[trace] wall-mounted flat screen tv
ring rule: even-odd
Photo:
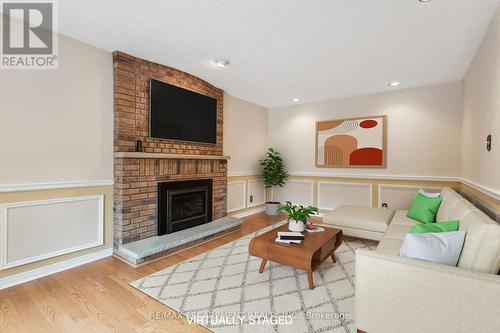
[[[155,138],[216,144],[217,128],[217,100],[213,98],[169,84],[154,79],[150,79],[150,137]]]

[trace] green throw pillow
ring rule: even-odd
[[[419,193],[418,193],[413,201],[411,206],[407,214],[408,217],[415,219],[423,223],[434,223],[435,219],[438,209],[442,201],[441,197],[435,198],[427,197]]]
[[[446,222],[434,223],[418,224],[412,227],[409,231],[409,233],[434,233],[445,232],[458,231],[459,225],[459,221],[457,220],[453,220],[455,221],[448,221]]]

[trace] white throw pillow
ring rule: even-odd
[[[418,233],[408,233],[406,236],[402,246],[400,249],[400,256],[418,259],[438,263],[454,266],[457,265],[464,242],[465,236],[465,231],[456,231],[452,232],[430,233],[416,234]]]
[[[427,197],[433,198],[437,198],[440,197],[440,192],[427,192],[422,189],[418,189],[420,190],[416,193],[419,193]],[[416,195],[415,196],[416,198]]]

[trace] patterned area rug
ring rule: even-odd
[[[356,332],[354,325],[354,262],[356,249],[366,247],[374,249],[377,243],[368,241],[345,241],[335,252],[337,259],[336,265],[328,258],[313,275],[315,288],[308,290],[306,273],[269,261],[263,273],[258,272],[261,259],[248,255],[248,244],[252,238],[281,224],[279,223],[256,232],[183,262],[131,283],[133,287],[186,316],[189,323],[197,323],[215,332],[339,332]]]

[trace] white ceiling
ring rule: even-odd
[[[435,0],[425,3],[414,0],[171,0],[61,0],[59,4],[59,29],[63,34],[110,51],[118,50],[194,74],[238,97],[270,108],[292,104],[291,97],[299,97],[306,102],[461,80],[497,8],[499,0]],[[215,67],[210,60],[215,58],[229,58],[232,64],[226,68]],[[390,88],[386,85],[392,81],[402,81],[400,88]]]

